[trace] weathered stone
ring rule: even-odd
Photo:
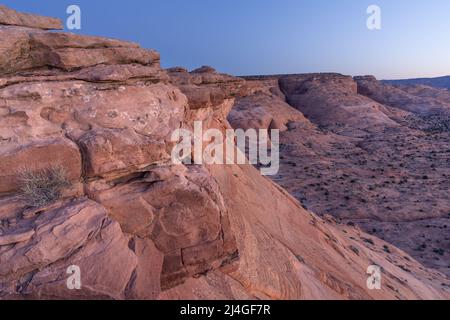
[[[30,42],[29,31],[22,28],[12,27],[6,27],[0,26],[0,75],[6,73],[13,73],[17,71],[29,69],[35,67],[36,64],[30,56]]]
[[[62,30],[63,28],[62,21],[59,19],[41,16],[31,14],[21,13],[6,7],[0,4],[0,25],[8,25],[19,26],[49,30]]]
[[[137,64],[143,66],[159,68],[160,56],[157,51],[140,48],[137,44],[123,41],[98,37],[90,37],[67,33],[47,33],[39,30],[27,29],[19,27],[0,27],[0,73],[10,74],[15,72],[52,67],[68,71],[101,65]]]
[[[32,238],[32,237],[35,233],[35,231],[33,230],[29,230],[29,231],[18,233],[6,234],[0,235],[0,246],[11,245],[9,244],[14,244],[26,241]]]
[[[229,118],[233,125],[244,128],[287,129],[280,138],[289,140],[288,150],[309,161],[336,149],[333,144],[348,140],[338,134],[327,134],[324,140],[314,121],[329,124],[338,121],[345,126],[363,126],[362,133],[373,125],[395,127],[394,118],[402,114],[359,94],[357,84],[352,78],[339,75],[298,75],[283,77],[253,77],[247,80],[222,74],[209,67],[203,67],[190,73],[180,67],[163,71],[159,65],[159,54],[129,42],[63,33],[52,33],[20,26],[0,26],[0,192],[8,192],[0,197],[0,298],[51,299],[429,299],[448,298],[448,280],[441,274],[426,269],[395,247],[382,250],[387,244],[356,229],[325,220],[306,210],[282,188],[263,177],[252,166],[177,166],[169,164],[170,136],[175,129],[192,127],[194,120],[202,120],[204,128],[229,129],[227,117],[235,98],[238,103]],[[75,183],[58,201],[38,208],[29,208],[20,200],[11,170],[25,163],[38,170],[60,162],[66,167]],[[366,289],[366,267],[374,263],[383,268],[383,288],[372,291]],[[68,290],[69,266],[79,266],[81,273],[81,290]],[[304,172],[291,173],[287,177],[305,179]],[[308,121],[299,111],[312,112]],[[300,111],[293,110],[285,101],[292,103]],[[80,152],[84,161],[82,178]],[[30,16],[27,21],[40,25]],[[368,146],[359,143],[360,151]]]
[[[80,146],[84,160],[84,171],[87,176],[91,177],[126,171],[134,171],[158,162],[170,159],[170,157],[167,153],[165,144],[150,137],[139,135],[133,131],[129,130],[96,130],[90,131],[81,137],[78,143]]]
[[[142,239],[136,236],[132,241],[132,248],[138,259],[138,263],[130,283],[126,291],[126,299],[148,299],[153,300],[158,298],[161,292],[161,277],[163,266],[164,255],[158,250],[156,248],[150,239]]]
[[[71,70],[103,64],[130,64],[135,63],[147,66],[157,63],[159,56],[153,52],[144,49],[136,48],[119,48],[84,49],[74,48],[57,49],[49,54],[49,59],[45,62],[49,66],[67,70]]]
[[[19,243],[12,247],[3,247],[0,253],[0,273],[3,284],[6,279],[10,281],[17,280],[19,284],[31,272],[33,276],[28,280],[26,285],[20,285],[13,287],[5,287],[0,283],[0,294],[16,298],[19,296],[37,299],[52,299],[60,297],[67,297],[89,299],[117,299],[124,298],[123,294],[137,262],[136,257],[128,247],[128,240],[122,233],[118,224],[109,219],[104,208],[89,200],[81,200],[74,203],[67,203],[58,208],[42,214],[33,224],[31,230],[9,236],[10,240]],[[81,290],[69,290],[67,286],[67,280],[70,275],[66,272],[70,266],[78,266],[81,271]],[[3,240],[0,246],[6,245]]]
[[[108,209],[112,218],[120,223],[125,232],[152,240],[158,250],[165,255],[165,264],[163,282],[165,288],[173,286],[180,281],[184,281],[187,276],[196,274],[219,267],[235,253],[236,249],[233,234],[228,221],[228,216],[216,184],[211,178],[206,170],[196,167],[171,166],[152,169],[145,176],[135,179],[131,182],[107,188],[109,184],[93,183],[86,189],[89,195]],[[179,258],[183,254],[183,263],[171,264],[174,251]]]

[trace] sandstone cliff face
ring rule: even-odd
[[[243,100],[250,116],[261,115],[260,127],[287,129],[289,122],[301,122],[308,128],[315,128],[301,113],[280,102],[281,111],[266,104],[283,95],[279,89],[261,98],[261,109],[255,113],[250,107],[259,89],[246,85],[245,80],[221,74],[207,67],[189,72],[180,68],[165,70],[160,69],[158,52],[142,49],[135,44],[116,40],[44,31],[60,26],[52,19],[25,16],[0,8],[0,72],[0,297],[4,299],[32,298],[135,299],[224,298],[300,299],[447,298],[444,275],[424,268],[397,248],[387,254],[383,250],[384,242],[369,236],[355,228],[319,218],[304,209],[285,191],[261,175],[252,166],[197,166],[173,165],[170,159],[172,131],[178,128],[191,128],[194,120],[202,120],[205,126],[223,129],[229,128],[227,118],[236,97]],[[23,173],[50,172],[55,168],[64,168],[68,184],[57,198],[43,205],[36,205],[23,195]],[[371,263],[382,266],[386,285],[379,291],[369,291],[366,286],[366,269]],[[69,290],[66,284],[69,266],[80,267],[82,285],[80,290]],[[246,117],[231,116],[238,124]],[[362,240],[373,239],[371,245]]]

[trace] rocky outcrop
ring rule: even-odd
[[[324,220],[305,210],[285,191],[260,175],[256,169],[250,166],[214,166],[209,169],[219,185],[230,213],[231,228],[235,231],[240,257],[237,269],[209,273],[206,277],[188,281],[161,294],[161,298],[206,299],[210,298],[227,299],[398,299],[442,298],[447,296],[446,287],[439,283],[443,278],[435,272],[428,278],[430,273],[398,249],[392,248],[391,254],[387,256],[382,247],[389,245],[350,226],[340,225],[331,219]],[[381,291],[366,289],[366,268],[372,264],[376,264],[382,267],[384,284]]]
[[[281,76],[279,79],[279,84],[286,97],[288,103],[299,110],[309,119],[321,126],[327,127],[330,126],[334,127],[357,126],[362,130],[372,130],[374,126],[396,126],[396,123],[389,118],[385,109],[382,105],[362,95],[358,95],[358,84],[350,77],[337,74],[307,74],[305,75],[293,75]]]
[[[447,102],[442,100],[437,96],[432,96],[422,95],[412,92],[410,93],[398,87],[393,86],[376,80],[376,78],[371,76],[363,76],[359,77],[355,77],[355,81],[358,83],[358,92],[380,103],[404,110],[416,113],[427,114],[438,113],[443,111],[450,112],[450,107]]]
[[[48,30],[59,30],[63,29],[62,23],[59,19],[40,16],[30,14],[20,13],[4,6],[0,4],[0,25],[5,25],[20,26]]]
[[[181,283],[187,276],[202,273],[219,267],[228,259],[237,253],[233,234],[229,228],[228,213],[216,183],[207,171],[199,167],[169,166],[156,168],[148,171],[143,175],[125,183],[111,181],[93,182],[87,186],[89,197],[101,204],[106,208],[113,219],[119,222],[124,232],[134,235],[142,239],[151,239],[157,250],[163,254],[164,260],[161,278],[161,284],[163,288],[169,288]]]
[[[301,113],[280,102],[272,107],[264,105],[284,96],[280,89],[264,91],[255,84],[247,85],[246,80],[218,73],[208,66],[189,72],[180,68],[161,70],[157,53],[127,42],[31,29],[30,21],[49,21],[44,18],[28,17],[24,23],[13,16],[0,29],[0,184],[0,299],[212,299],[216,298],[275,299],[369,299],[448,298],[447,281],[443,275],[425,268],[401,251],[393,247],[388,255],[382,248],[387,244],[352,227],[319,218],[306,210],[284,190],[264,177],[250,165],[211,166],[175,165],[168,159],[172,148],[171,133],[177,128],[192,128],[194,120],[203,121],[204,128],[230,129],[227,118],[236,98],[251,117],[260,117],[261,128],[312,128],[317,129]],[[23,194],[23,190],[42,192],[39,182],[56,166],[64,167],[66,177],[55,175],[58,188],[64,186],[51,201],[33,203]],[[371,291],[366,288],[367,266],[376,263],[383,267],[386,284],[381,291]],[[73,289],[66,282],[80,271],[80,290]],[[254,101],[261,101],[261,112],[254,112],[250,107]],[[354,95],[357,86],[346,78]],[[39,177],[34,185],[26,185],[34,176]],[[259,89],[265,92],[263,97],[256,97]],[[229,119],[240,119],[237,114]]]
[[[248,77],[246,80],[246,94],[242,96],[238,96],[232,109],[228,115],[228,120],[231,126],[236,129],[264,129],[266,130],[277,129],[281,131],[287,131],[289,123],[302,123],[306,126],[310,126],[309,121],[304,117],[302,113],[296,110],[286,103],[284,94],[280,90],[278,84],[278,79],[271,79]]]
[[[0,157],[0,193],[17,191],[20,186],[20,174],[24,171],[39,171],[44,169],[63,165],[70,181],[78,181],[81,176],[81,157],[77,145],[67,139],[60,137],[59,138],[43,140],[32,140],[28,143],[23,145],[10,146],[12,150],[4,151]]]
[[[120,298],[127,284],[136,265],[136,257],[128,247],[128,239],[121,231],[118,223],[114,222],[109,218],[105,209],[100,205],[90,200],[80,199],[60,204],[57,208],[49,209],[32,219],[24,219],[19,221],[14,231],[6,229],[7,233],[15,234],[16,238],[1,247],[0,259],[1,263],[0,272],[2,288],[1,297],[14,297],[17,293],[34,298],[82,297],[99,298]],[[68,277],[66,271],[70,265],[78,265],[83,272],[83,291],[73,291],[67,290],[66,281]],[[3,234],[0,238],[3,239],[9,235]],[[18,234],[22,235],[19,239]]]
[[[189,107],[186,118],[196,121],[201,121],[208,127],[220,128],[225,129],[228,125],[226,119],[228,114],[231,110],[234,102],[235,97],[245,95],[246,93],[243,79],[219,73],[211,67],[205,67],[189,72],[182,68],[172,68],[167,70],[172,83],[178,87],[187,98]]]

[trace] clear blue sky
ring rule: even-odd
[[[237,75],[318,72],[336,72],[353,75],[372,74],[385,79],[450,75],[450,0],[129,0],[125,1],[115,0],[0,0],[1,3],[18,10],[66,19],[66,7],[70,4],[78,4],[82,10],[82,30],[76,33],[105,36],[135,41],[148,48],[154,48],[161,53],[163,67],[182,66],[191,69],[203,65],[211,65],[220,71]],[[372,3],[382,8],[382,31],[369,31],[366,27],[366,9]]]

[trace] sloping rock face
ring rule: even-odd
[[[450,103],[450,92],[448,89],[436,88],[430,86],[422,85],[410,85],[408,86],[400,85],[395,86],[415,96],[417,96],[423,98],[434,98],[441,102],[446,103]]]
[[[0,34],[0,298],[5,299],[233,299],[369,299],[448,298],[447,281],[442,274],[425,268],[401,251],[392,247],[388,255],[382,248],[388,244],[349,226],[339,225],[330,218],[324,220],[305,210],[285,191],[264,177],[252,166],[214,166],[174,165],[170,159],[172,131],[179,128],[192,128],[195,120],[203,121],[204,128],[230,129],[227,118],[236,98],[246,102],[242,109],[271,120],[260,121],[262,128],[287,127],[298,120],[308,128],[315,128],[298,112],[281,103],[268,109],[264,103],[284,95],[279,89],[265,92],[260,112],[254,113],[250,107],[260,84],[247,85],[245,80],[218,73],[207,66],[190,72],[180,68],[161,70],[157,52],[141,49],[135,44],[108,39],[42,31],[52,26],[46,18],[21,16],[3,17],[11,11],[2,10]],[[371,263],[382,266],[385,285],[380,291],[368,290],[366,270]],[[43,205],[23,191],[34,191],[34,196],[42,196],[43,188],[55,188],[49,180],[59,178],[63,189]],[[29,182],[38,183],[39,189]]]

